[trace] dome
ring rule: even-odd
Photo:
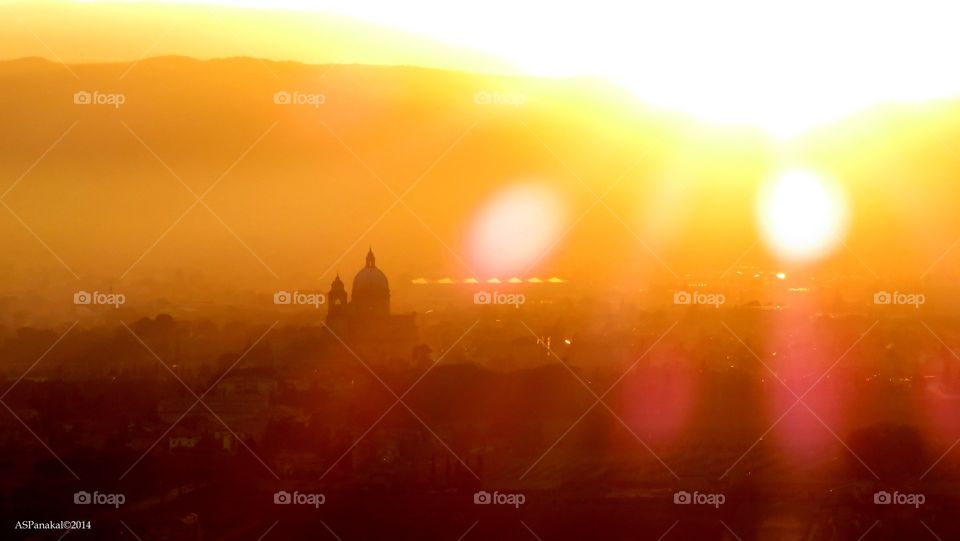
[[[389,294],[389,289],[388,280],[384,273],[375,267],[363,267],[356,275],[353,281],[352,288],[352,295],[355,301],[361,296],[387,294]]]
[[[390,294],[388,280],[384,273],[375,266],[375,258],[371,248],[366,257],[366,264],[356,275],[352,284],[351,297],[351,303],[358,313],[378,314],[385,315],[389,313]]]

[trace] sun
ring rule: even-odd
[[[842,243],[847,228],[848,212],[846,198],[838,185],[827,177],[803,170],[789,170],[777,176],[761,188],[757,199],[756,212],[762,238],[766,246],[782,259],[793,261],[811,261],[827,255]]]

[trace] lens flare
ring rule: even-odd
[[[547,186],[535,183],[522,183],[506,188],[494,196],[482,209],[474,220],[468,242],[473,269],[486,275],[501,276],[518,276],[528,271],[544,257],[560,235],[565,211],[561,199]]]

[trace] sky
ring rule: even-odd
[[[951,69],[960,39],[954,27],[960,8],[956,2],[925,0],[876,2],[863,0],[778,2],[769,0],[625,2],[614,0],[595,0],[588,3],[493,0],[476,3],[424,0],[397,2],[377,0],[198,0],[121,2],[96,0],[64,2],[6,2],[7,21],[0,12],[0,29],[22,27],[0,40],[1,49],[14,56],[32,51],[45,57],[54,51],[67,61],[130,60],[145,54],[183,54],[200,58],[249,55],[278,60],[415,65],[476,71],[521,73],[542,76],[596,75],[625,86],[645,103],[719,122],[760,126],[774,135],[787,137],[877,104],[938,98],[960,94],[960,71]]]
[[[615,282],[639,268],[654,277],[685,272],[722,272],[757,240],[788,272],[824,261],[867,275],[885,265],[914,278],[951,248],[957,223],[954,139],[932,144],[934,136],[953,133],[955,114],[938,116],[935,123],[879,114],[779,146],[752,130],[715,130],[648,111],[607,87],[410,70],[352,69],[277,65],[268,70],[254,61],[206,64],[171,59],[129,66],[79,66],[70,71],[34,62],[0,65],[1,85],[0,117],[10,120],[0,177],[13,179],[9,202],[44,242],[78,269],[76,275],[122,276],[191,200],[169,173],[127,130],[133,130],[199,192],[238,155],[245,157],[210,200],[244,244],[237,243],[214,217],[196,212],[147,255],[142,276],[171,262],[197,268],[228,267],[239,284],[262,284],[263,275],[317,279],[312,273],[351,269],[329,259],[366,235],[346,261],[360,261],[370,243],[398,278],[549,276]],[[119,2],[51,0],[0,4],[0,60],[36,56],[70,63],[133,62],[155,56],[180,55],[202,59],[245,56],[277,61],[416,66],[549,77],[591,75],[621,84],[644,102],[711,121],[754,125],[783,138],[879,103],[957,95],[960,81],[951,53],[960,49],[948,4],[775,4],[738,0],[719,8],[682,0],[661,4],[596,1],[588,5],[488,2],[473,5],[411,0],[402,5],[373,2]],[[346,151],[344,142],[401,192],[439,156],[443,158],[410,196],[410,207],[429,216],[423,222],[402,207],[375,223],[393,196]],[[331,97],[321,111],[279,107],[269,98],[292,82],[308,82]],[[132,98],[122,110],[75,107],[69,97],[79,89],[105,90],[120,85]],[[21,261],[59,264],[12,214],[6,218]],[[524,108],[476,104],[476,91],[516,85],[532,98]],[[213,231],[223,251],[185,252]],[[429,240],[414,250],[396,238],[414,230]],[[273,122],[277,127],[248,155],[242,154]],[[46,155],[48,147],[76,120],[76,129]],[[102,160],[97,152],[114,146],[123,151]],[[614,189],[602,206],[591,196]],[[78,240],[75,230],[103,233]],[[91,258],[105,244],[113,255]],[[224,81],[234,81],[234,92],[222,93]],[[440,231],[435,244],[424,223]],[[280,178],[267,192],[261,180]],[[317,213],[318,201],[337,211]],[[100,199],[126,203],[102,208]],[[17,269],[25,283],[35,273]]]

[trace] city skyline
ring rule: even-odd
[[[888,541],[960,538],[960,284],[960,77],[947,68],[960,41],[948,3],[698,1],[582,4],[260,0],[0,2],[0,538],[27,541],[500,540]]]

